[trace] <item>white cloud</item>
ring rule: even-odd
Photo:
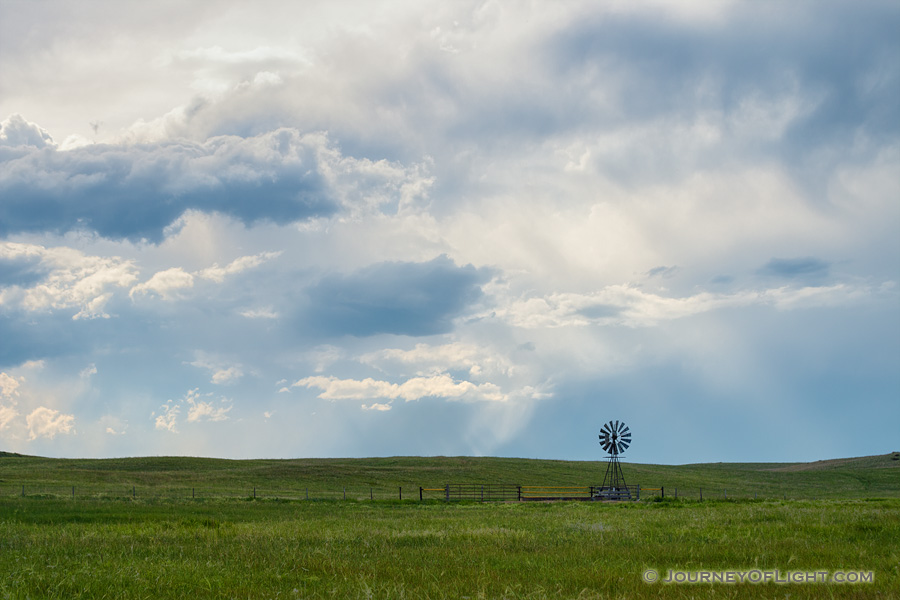
[[[241,316],[250,319],[275,319],[279,318],[279,314],[275,310],[270,307],[266,308],[248,309],[240,311]]]
[[[0,421],[0,430],[7,428],[20,414],[15,407],[18,404],[16,399],[20,394],[19,389],[20,385],[24,378],[20,377],[16,378],[4,372],[0,372],[0,402]]]
[[[222,283],[227,276],[233,275],[256,267],[265,262],[281,255],[282,251],[261,253],[257,255],[241,257],[233,261],[223,268],[215,265],[197,272],[196,275],[202,278],[211,280],[218,283]]]
[[[214,372],[210,381],[215,384],[223,384],[234,383],[243,376],[243,372],[238,366],[232,366],[225,369],[220,369]]]
[[[228,419],[227,413],[231,410],[232,406],[214,406],[211,402],[198,401],[193,402],[188,410],[187,422],[206,421],[222,421]]]
[[[162,413],[155,417],[155,428],[177,433],[178,419],[185,405],[187,409],[186,422],[191,423],[206,421],[216,422],[228,420],[228,412],[232,411],[233,406],[229,400],[221,398],[218,403],[211,401],[212,393],[201,394],[198,387],[186,392],[182,399],[177,402],[170,400],[161,407]]]
[[[229,384],[237,382],[244,374],[242,366],[223,357],[213,354],[197,351],[195,353],[196,359],[188,364],[192,366],[210,371],[212,373],[211,378],[211,383],[222,385],[223,384]]]
[[[417,344],[410,350],[387,348],[362,355],[359,360],[364,364],[371,365],[383,370],[393,370],[399,367],[412,367],[418,375],[434,375],[453,370],[467,370],[472,377],[490,376],[494,374],[503,375],[510,375],[515,368],[507,358],[499,353],[497,349],[468,343],[455,342],[441,345]]]
[[[180,405],[172,405],[171,400],[166,404],[161,406],[162,414],[156,415],[155,422],[155,429],[166,430],[172,433],[178,433],[177,424],[178,417],[180,413]]]
[[[799,287],[783,287],[759,290],[748,290],[725,294],[703,292],[683,297],[671,297],[646,291],[630,285],[612,285],[590,294],[558,293],[543,297],[532,297],[513,300],[492,312],[495,316],[524,329],[574,327],[593,325],[622,325],[630,327],[650,327],[665,321],[682,318],[729,307],[770,306],[781,309],[822,306],[836,306],[852,304],[883,294],[866,286],[851,286],[844,283],[831,286]]]
[[[16,304],[30,311],[51,309],[80,308],[72,319],[108,318],[105,307],[115,289],[129,287],[137,278],[134,262],[116,257],[89,256],[78,250],[66,247],[47,248],[34,244],[3,242],[0,246],[0,259],[23,262],[30,265],[33,281],[22,285],[14,285],[0,291],[0,304]]]
[[[373,403],[369,405],[363,404],[360,407],[364,410],[370,410],[374,411],[383,412],[393,409],[389,403]]]
[[[0,397],[5,397],[9,399],[19,395],[18,389],[24,378],[20,377],[16,378],[4,372],[0,372]]]
[[[29,146],[38,148],[52,147],[56,145],[48,132],[36,124],[28,122],[21,115],[15,114],[0,122],[0,146],[16,147],[25,146]]]
[[[203,400],[200,398],[209,398],[211,394],[201,396],[198,389],[188,391],[184,399],[188,406],[187,422],[206,421],[223,421],[228,419],[227,413],[233,408],[230,404],[224,404],[227,402],[224,398],[220,400],[220,405],[216,406],[212,402]]]
[[[164,300],[171,300],[183,298],[182,292],[194,287],[196,278],[204,279],[221,284],[228,277],[256,267],[267,261],[280,255],[282,252],[266,252],[255,255],[240,257],[224,267],[220,267],[216,264],[210,267],[194,272],[187,272],[181,267],[174,267],[155,273],[148,281],[135,285],[130,291],[130,296],[155,294]]]
[[[148,294],[153,293],[165,300],[170,300],[179,297],[179,294],[182,290],[191,288],[194,284],[194,276],[186,272],[180,267],[174,267],[156,273],[146,282],[136,285],[131,289],[130,294],[133,297],[140,294]]]
[[[331,376],[313,376],[296,381],[291,387],[317,388],[323,391],[317,397],[332,400],[382,398],[395,399],[399,398],[408,402],[427,397],[436,397],[454,400],[483,401],[504,401],[508,398],[497,386],[491,383],[474,384],[468,381],[455,381],[449,375],[444,374],[431,377],[415,377],[398,384],[367,378],[363,380],[341,379]]]
[[[61,413],[57,410],[42,406],[37,408],[26,416],[26,423],[29,435],[29,440],[34,440],[40,437],[52,439],[59,434],[69,434],[73,430],[75,419],[74,415],[66,414]]]
[[[0,430],[6,429],[20,414],[13,406],[5,406],[0,403]]]
[[[106,415],[101,418],[99,422],[100,426],[104,428],[104,432],[109,435],[116,436],[120,436],[126,434],[128,427],[128,423],[114,416]]]

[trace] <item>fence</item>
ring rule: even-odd
[[[276,489],[263,486],[248,486],[242,489],[225,487],[132,485],[113,488],[101,484],[89,485],[43,485],[39,483],[11,484],[7,482],[0,486],[0,497],[96,498],[102,499],[196,499],[323,500],[406,500],[485,501],[589,500],[596,497],[601,489],[597,486],[538,486],[511,484],[446,484],[442,486],[425,487],[412,484],[400,486],[369,486],[354,484],[326,489],[318,485]],[[782,490],[774,489],[739,493],[729,492],[727,488],[691,488],[663,487],[653,488],[636,485],[630,487],[632,500],[649,500],[665,498],[702,501],[737,499],[788,500],[788,494]],[[816,499],[797,494],[795,490],[790,499]]]
[[[594,495],[596,488],[593,486],[524,486],[522,489],[522,499],[538,501],[545,500],[590,500]]]
[[[468,500],[485,501],[517,501],[522,499],[522,486],[514,484],[447,484],[443,487],[419,488],[419,500],[435,498],[450,501]]]
[[[97,485],[46,485],[35,483],[31,484],[0,485],[0,497],[59,498],[143,500],[201,500],[224,499],[289,500],[418,500],[417,486],[411,485],[391,487],[350,485],[325,489],[319,485],[276,489],[264,486],[231,487],[134,485],[117,487]]]

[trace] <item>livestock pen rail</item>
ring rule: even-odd
[[[419,487],[419,499],[442,499],[448,501],[472,500],[477,501],[511,501],[596,500],[600,499],[611,500],[640,499],[640,486],[634,488],[634,495],[617,493],[611,495],[603,491],[600,486],[548,486],[505,484],[446,484],[441,487]],[[652,488],[652,491],[657,491],[661,488]]]
[[[436,487],[428,488],[420,487],[420,500],[426,499],[426,493],[428,493],[427,498],[437,498],[449,501],[453,500],[500,501],[517,501],[522,499],[522,486],[514,484],[446,484],[442,487]]]

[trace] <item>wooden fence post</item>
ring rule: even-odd
[[[399,488],[399,498],[402,502],[402,486],[398,486]]]
[[[665,498],[664,490],[664,486],[661,486],[660,490],[661,492],[661,498]]]
[[[449,484],[445,484],[445,499],[448,503],[450,499],[450,486]]]
[[[700,488],[700,499],[702,502],[703,498],[702,493],[702,488]]]

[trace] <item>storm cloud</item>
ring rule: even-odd
[[[262,220],[284,223],[333,214],[340,209],[334,190],[321,173],[320,153],[328,148],[326,138],[315,135],[305,136],[293,130],[280,130],[252,138],[218,137],[199,143],[180,141],[128,146],[95,145],[62,152],[53,148],[28,148],[0,163],[0,236],[20,232],[65,232],[81,228],[114,239],[161,241],[165,230],[188,210],[223,213],[249,225]]]
[[[413,336],[433,335],[452,331],[454,320],[483,295],[479,286],[490,278],[490,269],[478,269],[470,265],[459,267],[445,255],[427,262],[419,263],[386,262],[372,265],[348,275],[331,275],[324,278],[308,290],[310,305],[303,317],[308,327],[322,334],[337,335],[367,336],[384,333]]]

